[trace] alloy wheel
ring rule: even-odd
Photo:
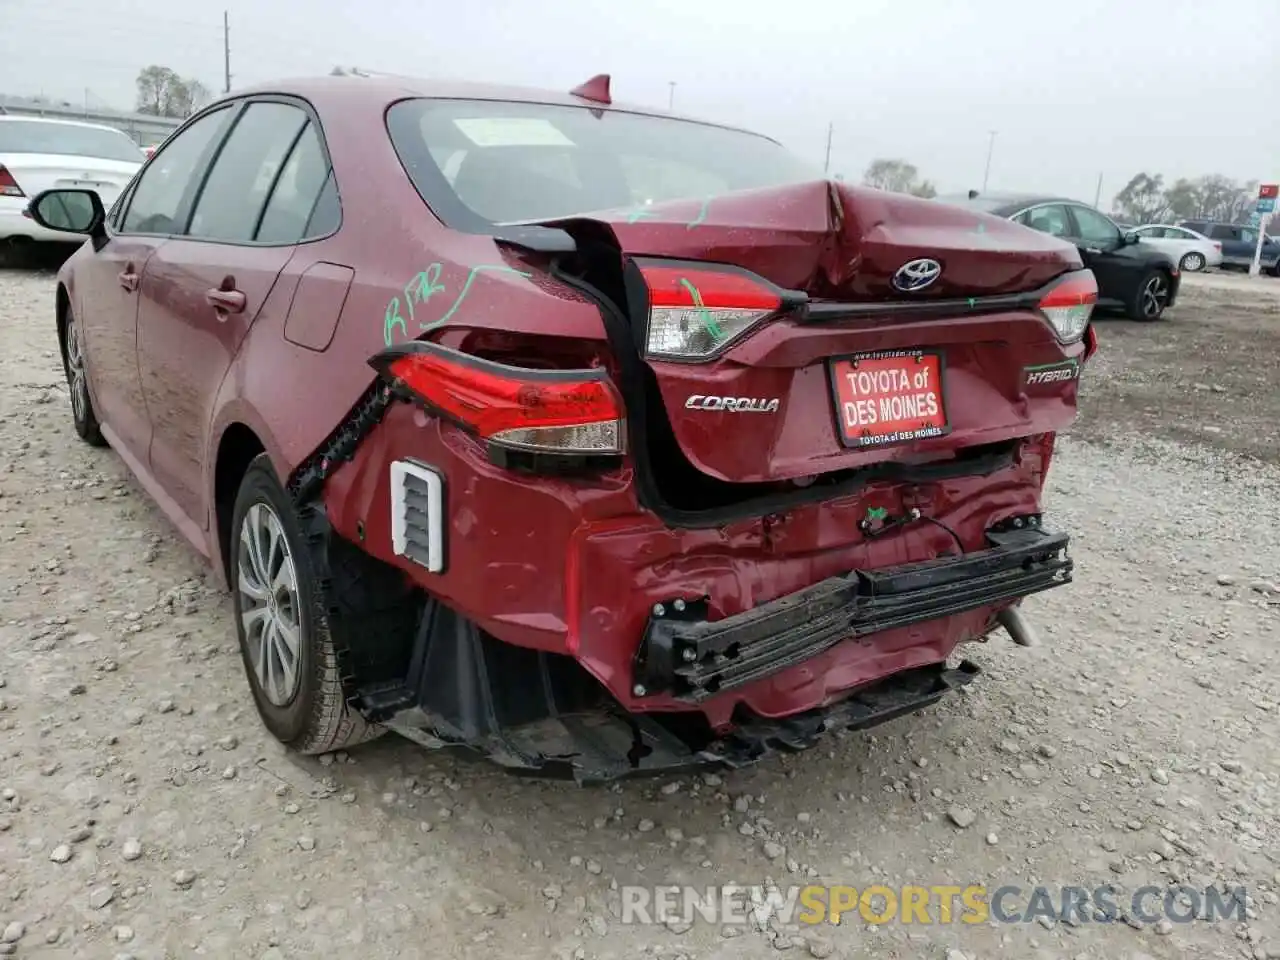
[[[1164,311],[1169,295],[1169,284],[1165,277],[1159,273],[1149,278],[1144,285],[1140,295],[1141,310],[1144,317],[1151,318],[1157,317]]]
[[[1200,253],[1189,253],[1183,258],[1182,265],[1183,269],[1190,272],[1197,272],[1204,268],[1205,262],[1205,258]]]
[[[275,706],[286,706],[297,693],[301,679],[302,634],[297,572],[279,517],[271,506],[258,501],[249,508],[242,523],[237,554],[237,587],[241,601],[241,616],[246,643],[254,677],[264,696]]]
[[[72,320],[68,320],[65,331],[67,363],[71,401],[76,422],[80,424],[85,422],[88,406],[87,383],[85,373],[83,356],[77,324]]]

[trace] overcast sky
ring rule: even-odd
[[[1137,171],[1161,172],[1167,179],[1211,173],[1267,181],[1280,180],[1280,0],[644,0],[265,0],[204,3],[184,0],[0,0],[0,92],[54,96],[77,102],[133,106],[137,71],[155,62],[223,90],[222,9],[230,13],[232,87],[284,76],[326,73],[335,63],[424,76],[452,76],[566,89],[596,72],[611,72],[615,99],[665,107],[672,89],[676,111],[757,129],[822,163],[829,123],[834,123],[831,170],[855,181],[874,157],[906,158],[945,192],[981,187],[991,131],[996,130],[990,188],[1064,193],[1091,202],[1101,173],[1104,204]]]

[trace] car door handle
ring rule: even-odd
[[[139,283],[139,275],[130,268],[125,268],[127,269],[118,274],[118,279],[122,287],[129,292],[133,292],[137,290]]]
[[[240,313],[246,308],[246,297],[243,292],[236,290],[226,290],[215,288],[206,292],[205,298],[217,311],[228,313]]]

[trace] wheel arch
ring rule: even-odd
[[[231,583],[230,562],[231,555],[230,542],[232,519],[236,499],[243,478],[253,460],[267,451],[264,442],[251,427],[239,421],[234,421],[228,425],[219,438],[213,473],[213,499],[212,508],[213,544],[217,549],[217,568],[227,584]]]
[[[56,288],[55,307],[56,325],[60,356],[65,358],[66,352],[66,320],[70,307],[70,296],[65,284],[60,280],[57,284]]]

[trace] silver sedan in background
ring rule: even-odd
[[[1220,267],[1222,262],[1222,244],[1188,228],[1164,224],[1149,224],[1133,228],[1129,231],[1136,234],[1144,245],[1149,245],[1169,254],[1179,266],[1180,270],[1187,272],[1197,272],[1210,267]]]

